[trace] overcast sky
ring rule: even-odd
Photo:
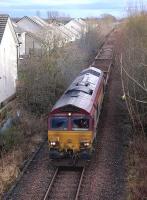
[[[42,17],[46,17],[48,11],[57,11],[60,13],[64,13],[71,16],[72,17],[86,17],[90,16],[91,17],[98,16],[104,13],[108,13],[118,17],[122,17],[126,15],[127,7],[136,5],[137,0],[85,0],[0,0],[0,13],[4,13],[9,14],[13,17],[21,17],[25,15],[32,16],[37,14],[35,13],[39,10]],[[147,0],[138,0],[138,2],[143,2],[144,6],[146,6],[147,4]]]

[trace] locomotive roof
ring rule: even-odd
[[[98,69],[93,67],[89,67],[81,72],[64,93],[56,103],[53,108],[51,113],[64,112],[71,112],[71,110],[74,111],[81,109],[89,113],[91,112],[95,98],[95,91],[98,86],[100,83],[103,76],[103,72],[102,71]]]

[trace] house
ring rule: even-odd
[[[87,25],[85,21],[81,19],[74,19],[72,20],[65,25],[65,27],[71,31],[71,32],[75,34],[76,39],[80,39],[81,36],[87,32]]]
[[[25,16],[16,23],[14,23],[15,30],[17,34],[19,40],[21,44],[20,45],[20,54],[19,52],[20,57],[25,55],[29,55],[30,53],[30,49],[32,52],[32,50],[39,53],[40,52],[42,52],[44,50],[48,50],[54,48],[55,45],[60,47],[64,45],[64,44],[68,42],[73,41],[73,34],[72,37],[69,29],[68,32],[64,30],[58,25],[53,23],[51,24],[49,24],[44,20],[36,16],[32,17],[29,17]]]
[[[20,19],[17,23],[14,23],[15,30],[17,34],[20,44],[20,49],[19,53],[20,57],[30,54],[30,50],[38,53],[44,51],[53,49],[56,46],[60,47],[67,43],[72,42],[78,39],[82,36],[82,34],[86,32],[86,22],[81,19],[76,19],[72,20],[68,23],[65,25],[61,25],[54,23],[49,24],[44,20],[36,16],[30,17],[24,16],[24,17]]]
[[[81,32],[85,34],[88,30],[88,25],[83,19],[79,18],[75,19],[75,21],[79,24],[81,28]]]
[[[19,27],[18,26],[17,24],[13,22],[14,29],[16,33],[17,37],[19,41],[20,46],[19,47],[19,53],[18,51],[19,58],[23,58],[23,56],[27,56],[31,54],[30,53],[34,52],[38,55],[40,55],[42,52],[42,45],[43,43],[40,37],[38,36],[37,38],[37,34],[34,34],[23,29]]]
[[[60,31],[64,32],[69,38],[69,42],[72,42],[76,40],[76,35],[69,29],[64,25],[60,25],[62,26],[59,26]]]
[[[50,24],[49,26],[52,31],[52,35],[53,33],[54,37],[55,35],[59,43],[59,46],[61,46],[65,44],[66,43],[73,41],[73,36],[71,32],[69,31],[71,30],[66,30],[66,27],[65,26],[61,26],[56,24]]]
[[[15,94],[16,90],[17,71],[18,55],[18,49],[19,45],[18,40],[15,33],[14,29],[9,16],[7,15],[0,15],[0,104]]]
[[[38,17],[30,17],[24,16],[24,17],[20,19],[17,23],[17,26],[25,30],[26,31],[33,33],[36,33],[42,30],[42,29],[47,27],[48,25],[48,23],[47,23],[43,20]]]
[[[20,48],[20,56],[25,55],[29,55],[30,51],[30,50],[34,50],[36,52],[41,52],[43,48],[44,50],[48,49],[48,50],[53,48],[55,40],[56,41],[59,43],[56,45],[60,46],[64,42],[62,41],[67,41],[69,37],[59,30],[58,28],[59,27],[52,24],[48,24],[47,22],[40,18],[35,16],[33,17],[29,17],[25,16],[17,22],[14,26],[15,26],[15,30],[21,43]]]
[[[46,21],[41,18],[37,16],[34,16],[29,18],[31,19],[42,26],[43,27],[45,27],[49,25]]]

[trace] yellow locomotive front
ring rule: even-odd
[[[92,128],[92,121],[90,117],[85,115],[79,114],[68,113],[66,114],[59,114],[51,115],[49,118],[48,125],[49,129],[48,130],[48,134],[49,152],[50,158],[54,159],[65,158],[71,158],[76,156],[83,159],[90,159],[92,150],[92,143],[93,139]]]

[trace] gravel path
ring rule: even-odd
[[[45,144],[41,149],[34,160],[33,160],[31,164],[28,168],[24,175],[21,179],[19,183],[15,188],[12,195],[8,198],[6,199],[17,200],[38,200],[42,199],[47,189],[49,183],[52,177],[54,170],[49,168],[48,149],[47,144]]]
[[[59,171],[57,177],[56,177],[50,192],[47,199],[50,200],[62,200],[60,199],[69,200],[74,200],[76,195],[78,186],[80,179],[82,171],[82,169],[74,168],[62,168],[64,169],[59,169]]]
[[[125,184],[124,179],[125,175],[124,158],[124,134],[122,130],[122,120],[124,115],[121,111],[120,105],[119,101],[122,94],[121,91],[121,86],[119,73],[115,66],[112,70],[111,77],[108,84],[108,92],[106,93],[106,97],[104,102],[103,109],[100,119],[100,123],[98,129],[98,139],[97,137],[98,142],[96,151],[94,156],[86,172],[86,177],[83,184],[84,186],[81,190],[81,194],[79,199],[88,200],[125,200]]]

